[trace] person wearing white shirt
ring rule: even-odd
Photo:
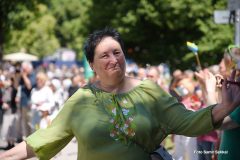
[[[32,118],[31,123],[32,131],[34,131],[39,128],[39,124],[42,118],[42,114],[41,110],[44,106],[45,110],[47,108],[50,112],[53,106],[54,107],[53,93],[51,89],[47,84],[47,76],[45,73],[41,72],[39,72],[36,77],[37,85],[31,92],[31,102]]]

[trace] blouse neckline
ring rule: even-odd
[[[141,80],[139,84],[134,87],[130,90],[125,92],[119,93],[114,93],[108,92],[99,88],[95,85],[93,84],[94,83],[90,84],[90,87],[97,91],[98,91],[107,95],[121,96],[130,94],[131,93],[135,91],[147,82],[151,80],[147,79],[143,79],[145,80]]]

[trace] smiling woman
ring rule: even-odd
[[[116,30],[109,28],[105,28],[90,35],[85,44],[84,50],[91,67],[98,76],[99,80],[80,89],[72,96],[68,99],[61,111],[48,128],[38,130],[27,138],[26,140],[14,148],[0,155],[0,159],[5,159],[12,158],[17,160],[36,156],[42,159],[49,159],[56,154],[75,136],[78,143],[78,159],[85,160],[151,160],[151,154],[158,148],[160,143],[170,134],[179,134],[189,136],[197,136],[213,130],[220,125],[221,121],[240,104],[240,89],[233,84],[227,85],[224,81],[223,94],[223,100],[221,104],[213,105],[195,112],[188,110],[173,97],[172,97],[151,80],[139,80],[125,76],[125,65],[124,46],[119,34]],[[235,76],[234,71],[231,80]],[[158,155],[160,159],[165,158]]]

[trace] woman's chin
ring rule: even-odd
[[[120,70],[113,70],[115,71],[111,71],[110,75],[109,73],[109,78],[120,78],[124,76],[124,73]]]

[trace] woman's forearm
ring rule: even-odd
[[[1,153],[0,154],[0,159],[3,160],[21,160],[29,158],[36,156],[35,155],[31,148],[27,145],[25,141],[23,141],[13,148],[5,152]]]
[[[229,106],[225,106],[222,104],[218,104],[213,108],[212,112],[213,122],[215,124],[220,122],[224,120],[223,119],[231,113],[234,109],[233,107]]]

